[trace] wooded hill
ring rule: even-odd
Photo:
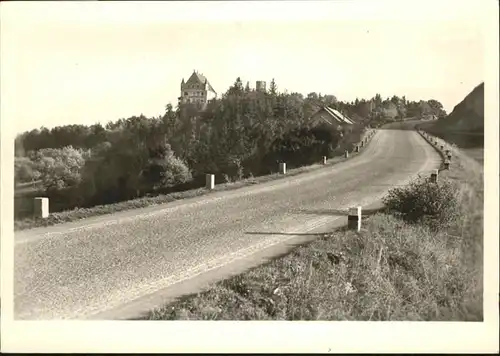
[[[248,89],[238,77],[234,84],[218,99],[211,101],[203,112],[191,103],[178,106],[167,105],[164,114],[158,117],[135,116],[106,124],[60,126],[52,129],[42,128],[23,133],[15,141],[15,167],[16,183],[39,181],[38,189],[51,198],[51,211],[113,203],[149,194],[157,194],[202,186],[205,172],[216,174],[216,181],[229,181],[251,176],[265,175],[277,170],[277,161],[285,161],[290,168],[316,163],[323,155],[330,156],[343,153],[338,149],[358,140],[366,125],[376,126],[391,121],[430,114],[442,117],[446,115],[440,103],[435,100],[414,102],[395,96],[385,99],[377,94],[373,99],[342,103],[335,96],[310,93],[305,97],[298,93],[279,92],[274,79],[266,93]],[[308,118],[323,106],[331,106],[354,120],[356,124],[342,130],[326,124],[313,124]],[[27,209],[15,208],[17,216]],[[22,205],[32,204],[28,197]]]

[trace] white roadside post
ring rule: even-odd
[[[349,153],[348,150],[345,150],[344,155],[345,158],[348,158],[349,157]],[[357,149],[357,146],[356,147]]]
[[[451,149],[450,151],[449,148],[446,152],[447,157],[448,161],[451,161],[452,157]]]
[[[279,165],[279,170],[280,174],[286,174],[286,163],[282,162],[280,162]]]
[[[210,190],[214,189],[215,183],[215,175],[213,174],[206,174],[206,189]]]
[[[437,183],[438,179],[439,171],[437,168],[435,171],[431,173],[431,182],[433,183]]]
[[[44,218],[42,219],[48,218],[49,214],[49,198],[45,197],[35,197],[34,200],[34,216],[37,217]]]
[[[348,218],[348,229],[357,231],[358,233],[361,229],[362,210],[361,206],[357,206],[359,207],[351,208],[349,209]]]
[[[327,157],[325,156],[323,156],[323,165],[326,165],[327,163]]]

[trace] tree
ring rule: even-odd
[[[446,112],[443,107],[443,106],[439,101],[432,99],[427,101],[428,105],[430,106],[430,110],[432,114],[437,116],[439,118],[445,117],[446,116]]]
[[[170,145],[166,144],[154,153],[148,161],[148,166],[145,168],[143,173],[144,183],[151,185],[155,189],[162,187],[168,187],[187,182],[192,179],[191,173],[186,163],[174,155],[173,151],[171,149]]]
[[[85,164],[84,151],[76,149],[71,146],[58,149],[48,148],[37,151],[34,155],[34,167],[39,172],[42,183],[46,191],[56,190],[60,190],[65,188],[74,186],[80,183],[82,170]]]
[[[244,88],[240,77],[237,77],[234,84],[230,87],[226,93],[226,95],[239,95],[243,94],[244,90]]]
[[[393,104],[397,105],[399,104],[401,99],[398,96],[394,95],[390,100]]]
[[[34,163],[27,157],[15,157],[14,166],[14,173],[16,182],[21,182],[21,183],[34,181],[39,178],[40,174],[35,168]]]
[[[316,101],[319,100],[319,97],[317,93],[316,92],[312,92],[308,94],[307,97],[308,100],[312,100]]]
[[[274,78],[273,78],[270,83],[269,92],[272,95],[277,95],[277,91],[278,89]]]
[[[384,118],[386,118],[395,119],[398,115],[397,105],[391,101],[387,101],[384,105],[382,109],[382,111]]]
[[[325,95],[323,98],[323,103],[327,106],[333,105],[337,103],[338,102],[337,98],[333,95]]]
[[[26,152],[24,148],[24,143],[23,141],[25,136],[24,134],[22,135],[18,135],[15,139],[15,156],[18,157],[24,157],[26,154]]]

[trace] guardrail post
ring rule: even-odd
[[[356,145],[354,151],[355,152],[359,152],[359,147],[360,146]]]
[[[349,209],[348,218],[348,229],[357,231],[358,233],[361,229],[362,210],[361,206],[357,206],[359,207],[351,208]]]
[[[431,173],[431,182],[433,183],[437,183],[438,180],[439,170],[436,169],[435,171]]]
[[[325,156],[323,156],[323,164],[326,165],[327,163],[327,157]]]
[[[279,165],[279,170],[280,174],[286,174],[286,163],[282,162],[280,162]]]
[[[348,158],[349,156],[349,154],[348,150],[345,150],[344,155],[345,158]]]
[[[48,218],[49,214],[49,198],[45,197],[35,197],[34,200],[34,216],[37,217],[44,218],[42,219]]]
[[[364,145],[364,141],[361,141],[361,147],[365,146]]]
[[[215,175],[213,174],[206,174],[206,188],[210,190],[214,189],[215,183]]]

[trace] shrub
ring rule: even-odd
[[[398,187],[390,190],[383,200],[386,207],[395,215],[410,223],[423,223],[432,229],[449,226],[459,215],[459,189],[455,183],[447,179],[441,179],[436,183],[431,183],[428,178],[420,177],[410,182],[406,187]]]
[[[39,173],[45,190],[61,190],[65,188],[75,186],[79,184],[81,180],[81,174],[85,164],[85,160],[88,156],[85,151],[74,148],[71,146],[55,149],[52,148],[42,149],[33,154],[33,159],[34,167]]]
[[[229,175],[224,173],[222,176],[223,176],[224,183],[231,183],[232,181],[230,177],[228,176]]]
[[[173,155],[173,152],[170,151],[162,160],[160,166],[162,167],[161,178],[161,186],[167,187],[185,183],[192,180],[192,175],[186,163],[181,159]]]
[[[40,174],[35,168],[34,163],[27,157],[15,157],[14,165],[15,173],[15,177],[16,181],[21,182],[29,182],[35,180],[39,178]]]

